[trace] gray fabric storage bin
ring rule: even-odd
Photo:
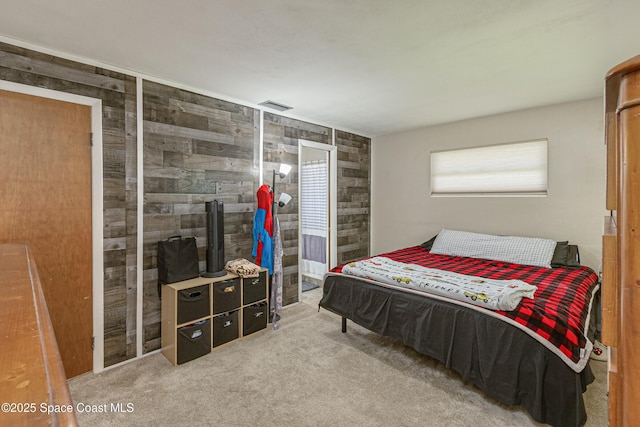
[[[178,328],[177,339],[177,364],[181,364],[202,356],[211,352],[211,321],[207,319],[196,323]]]
[[[245,336],[266,328],[267,322],[267,302],[262,302],[254,305],[243,307],[243,335]]]

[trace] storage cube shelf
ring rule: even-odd
[[[161,337],[162,353],[173,365],[178,365],[210,353],[213,349],[247,335],[266,329],[267,320],[268,277],[267,269],[261,269],[259,277],[243,278],[231,273],[215,278],[200,277],[162,286],[162,299],[161,303],[162,325]]]

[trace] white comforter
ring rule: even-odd
[[[523,297],[533,299],[537,287],[520,280],[497,280],[460,274],[441,270],[423,267],[415,264],[406,264],[383,257],[374,257],[369,259],[350,263],[343,267],[342,273],[374,280],[388,284],[397,285],[443,296],[490,309],[509,311],[515,309]]]

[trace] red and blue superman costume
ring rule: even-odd
[[[273,272],[273,225],[272,208],[274,195],[269,185],[264,184],[257,190],[258,207],[256,211],[254,219],[253,234],[254,245],[253,246],[252,255],[255,259],[257,264],[268,269],[270,276]]]

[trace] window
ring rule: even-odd
[[[515,195],[526,196],[538,196],[547,194],[547,139],[540,140],[434,152],[430,154],[431,176],[430,183],[432,196],[511,196]]]

